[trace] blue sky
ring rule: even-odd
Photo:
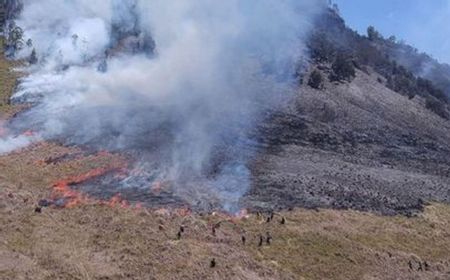
[[[426,52],[442,62],[450,63],[450,0],[332,0],[333,3],[337,3],[340,9],[341,14],[348,25],[360,33],[365,34],[368,25],[373,25],[381,33],[386,37],[394,34],[398,39],[402,39],[422,51]]]

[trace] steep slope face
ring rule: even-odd
[[[294,206],[352,208],[362,210],[372,210],[386,214],[410,214],[421,208],[424,200],[450,202],[450,123],[425,108],[425,99],[417,96],[412,99],[394,92],[384,86],[385,80],[375,73],[366,73],[357,70],[356,78],[350,83],[327,83],[324,90],[316,90],[304,85],[300,88],[295,102],[283,113],[278,114],[266,125],[262,126],[266,146],[265,150],[254,162],[254,184],[252,190],[246,199],[248,204],[257,208],[293,207]]]

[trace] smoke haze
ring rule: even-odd
[[[211,1],[207,0],[178,1],[156,0],[94,0],[26,0],[17,24],[24,29],[25,40],[32,39],[32,47],[26,47],[15,55],[20,58],[27,58],[35,47],[39,63],[26,69],[28,74],[22,81],[12,101],[34,103],[33,107],[17,117],[10,126],[17,130],[34,129],[42,138],[62,140],[67,143],[128,152],[138,159],[135,168],[142,170],[147,181],[170,181],[178,195],[193,203],[204,203],[205,199],[217,200],[228,211],[236,211],[239,200],[252,184],[248,163],[257,144],[252,141],[249,134],[267,109],[274,109],[286,102],[293,93],[294,74],[304,53],[304,42],[312,23],[312,17],[324,7],[322,1],[308,0]],[[121,183],[121,187],[130,187],[130,182],[140,181],[128,178]]]

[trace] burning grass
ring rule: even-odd
[[[117,160],[117,162],[112,161],[111,165],[105,167],[95,168],[85,173],[59,180],[53,184],[53,192],[51,196],[53,201],[60,201],[59,204],[60,207],[72,207],[84,202],[85,203],[96,201],[81,192],[72,189],[71,185],[79,184],[96,177],[104,175],[109,172],[117,171],[115,170],[119,169],[124,168],[125,163],[121,160]],[[127,203],[121,200],[120,196],[117,195],[112,197],[109,203],[112,204],[120,203],[125,206]],[[104,155],[108,157],[108,154]],[[57,204],[58,206],[58,202],[54,202]]]
[[[51,143],[41,142],[20,151],[14,152],[0,159],[0,164],[3,168],[2,175],[10,180],[12,184],[24,185],[22,174],[25,172],[29,177],[33,185],[43,190],[47,189],[48,194],[41,198],[50,200],[48,204],[60,207],[72,207],[80,203],[104,203],[71,188],[72,186],[114,171],[119,171],[125,168],[127,163],[123,157],[105,152],[101,152],[93,154],[85,154],[81,149],[64,147]],[[107,202],[113,204],[119,201],[118,197],[115,197]],[[54,162],[52,159],[61,159],[66,157],[71,160],[64,161],[60,160]],[[27,154],[27,160],[23,160],[22,154]],[[15,161],[14,165],[8,164]]]

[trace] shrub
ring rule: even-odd
[[[308,86],[309,86],[315,89],[323,89],[324,84],[324,80],[322,75],[318,70],[314,70],[311,74],[308,81]]]
[[[393,90],[401,94],[406,95],[412,98],[416,95],[417,90],[415,86],[415,82],[414,80],[402,75],[398,75],[393,77]]]
[[[12,23],[9,27],[9,31],[7,33],[6,44],[4,45],[6,52],[8,56],[14,56],[15,52],[22,49],[23,48],[25,44],[23,40],[23,30],[19,27]]]
[[[37,53],[36,55],[36,51],[33,47],[33,49],[30,56],[28,60],[30,64],[36,64],[38,62]]]
[[[382,39],[382,37],[378,31],[372,26],[369,26],[367,29],[367,36],[370,41],[374,41]]]
[[[447,102],[448,102],[448,98],[443,91],[435,87],[431,81],[426,79],[420,78],[421,77],[417,78],[416,84],[418,89],[419,90],[424,93],[427,93],[442,101]]]
[[[354,78],[356,74],[355,70],[355,66],[352,60],[348,57],[342,54],[338,54],[335,60],[332,65],[332,68],[333,72],[330,77],[332,81],[344,81],[342,80],[350,81]]]
[[[333,45],[326,37],[323,33],[317,32],[312,35],[309,41],[308,46],[310,51],[311,57],[316,62],[322,63],[326,62],[330,62],[332,61],[336,51],[334,46]]]
[[[434,98],[430,97],[429,96],[426,100],[426,108],[430,110],[439,116],[447,120],[449,120],[450,119],[450,115],[446,108],[445,104],[442,102]]]

